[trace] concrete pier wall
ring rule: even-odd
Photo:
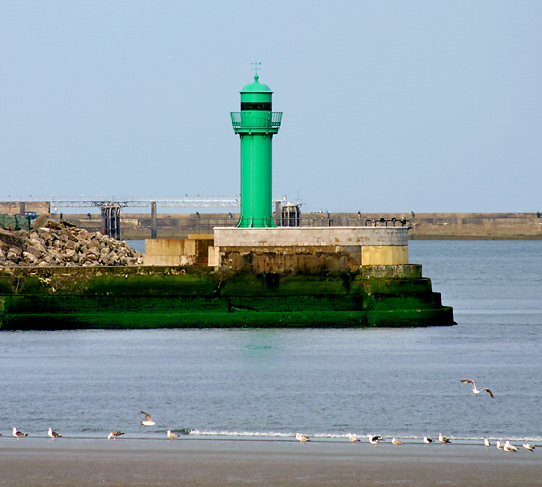
[[[286,227],[259,229],[255,228],[214,228],[214,248],[209,249],[209,266],[225,266],[230,269],[249,269],[253,272],[281,272],[290,271],[317,272],[326,270],[341,271],[356,271],[362,265],[397,265],[408,264],[408,229],[404,227]]]
[[[421,265],[363,267],[358,272],[292,273],[247,273],[193,266],[136,267],[0,268],[0,330],[31,329],[206,327],[329,327],[454,325],[453,309],[442,305],[440,294],[432,291],[431,280],[421,277]]]
[[[207,264],[208,247],[213,243],[213,235],[189,235],[188,239],[147,239],[145,245],[145,252],[144,265],[155,266],[197,265],[198,263]],[[203,258],[206,262],[200,262]]]
[[[232,228],[218,227],[214,229],[215,246],[225,247],[246,246],[272,247],[287,246],[344,246],[353,245],[360,246],[365,245],[369,246],[390,245],[403,246],[408,245],[408,230],[404,227],[325,227],[321,228],[313,227],[285,227],[261,229],[257,228]]]

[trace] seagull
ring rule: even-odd
[[[493,398],[494,396],[491,390],[487,388],[484,388],[479,390],[477,389],[474,381],[470,379],[462,379],[461,382],[466,383],[468,383],[472,385],[472,390],[473,394],[477,394],[476,395],[483,391],[487,391],[488,394]]]
[[[507,452],[517,452],[517,448],[513,445],[507,440],[504,445],[503,450]]]
[[[115,439],[120,436],[125,434],[125,433],[118,430],[114,430],[108,435],[108,439]]]
[[[310,441],[310,437],[302,434],[300,433],[296,433],[296,438],[298,441],[303,443],[304,442]]]
[[[532,452],[534,451],[535,447],[535,445],[534,444],[530,444],[526,443],[522,445],[524,448]]]
[[[499,441],[497,441],[496,444],[497,449],[503,449],[504,445]]]
[[[172,430],[167,430],[167,437],[170,439],[174,439],[180,436],[177,434],[171,431]]]
[[[357,436],[350,433],[347,434],[347,435],[351,442],[359,442],[360,440]]]
[[[145,420],[140,422],[141,425],[150,426],[154,425],[156,424],[154,420],[152,420],[151,416],[147,413],[143,411],[140,412],[145,415]]]
[[[444,436],[440,433],[439,434],[439,439],[440,443],[445,444],[447,443],[451,443],[449,438]]]
[[[423,436],[423,442],[427,444],[429,444],[433,442],[433,439],[425,436],[424,438]]]
[[[490,447],[491,444],[490,443],[488,439],[486,437],[484,440],[484,444],[486,447]]]
[[[397,445],[402,445],[403,443],[403,442],[399,440],[394,437],[393,439],[392,437],[392,444]]]
[[[28,434],[21,432],[23,431],[18,431],[17,428],[13,427],[13,436],[17,438],[20,438],[28,436]]]
[[[382,440],[383,442],[383,438],[379,435],[374,435],[368,434],[366,435],[369,440],[370,443],[374,445],[378,444],[378,442]]]
[[[58,433],[52,430],[52,428],[49,428],[48,431],[48,436],[52,438],[53,439],[61,437],[62,436]]]

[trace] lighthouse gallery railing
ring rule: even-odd
[[[280,126],[283,112],[267,112],[259,113],[252,111],[247,111],[245,112],[231,112],[232,127],[237,128],[247,128],[251,127],[256,128],[279,128]]]

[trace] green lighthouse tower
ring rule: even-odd
[[[235,133],[239,134],[241,142],[241,213],[237,227],[275,227],[272,216],[272,136],[278,133],[281,124],[282,112],[272,112],[272,92],[268,86],[259,82],[259,77],[257,72],[254,77],[254,82],[247,85],[241,90],[241,112],[231,112],[232,125]]]

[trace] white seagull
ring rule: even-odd
[[[477,389],[474,381],[470,379],[462,379],[461,382],[466,383],[468,383],[472,385],[472,393],[476,395],[480,394],[480,392],[485,391],[493,398],[494,396],[491,390],[487,388],[483,388],[479,390]]]
[[[302,434],[300,433],[296,433],[296,439],[300,442],[306,442],[310,441],[310,437]]]
[[[20,438],[28,436],[28,434],[21,432],[23,431],[18,431],[17,428],[13,427],[13,436],[17,438]]]
[[[347,435],[351,442],[358,442],[361,440],[357,436],[350,433],[347,434]]]
[[[152,426],[156,424],[149,414],[143,411],[140,412],[145,415],[145,419],[142,421],[140,421],[140,424],[143,425],[148,426]]]
[[[532,452],[533,452],[536,446],[534,444],[530,444],[526,443],[522,445],[524,448]]]
[[[423,441],[425,444],[429,444],[433,442],[433,439],[426,436],[424,438],[423,436]]]
[[[497,450],[498,449],[503,449],[504,445],[501,443],[502,442],[498,440],[496,443]]]
[[[392,437],[392,444],[397,445],[403,445],[403,442],[399,440],[394,437],[393,439]]]
[[[368,434],[366,435],[369,440],[370,443],[374,445],[378,444],[379,441],[383,441],[383,438],[379,435],[374,435]]]
[[[485,438],[484,440],[484,444],[486,447],[490,447],[491,445],[488,439],[489,438]]]
[[[52,430],[52,428],[49,428],[48,431],[48,436],[52,438],[53,439],[61,437],[62,436],[58,433]]]
[[[108,435],[108,439],[115,439],[120,436],[125,434],[125,433],[118,430],[114,430]]]
[[[442,435],[442,433],[439,433],[439,439],[440,443],[444,444],[449,443],[451,443],[449,438]]]
[[[177,434],[171,431],[172,430],[167,430],[167,437],[170,439],[174,439],[179,437],[179,434]]]
[[[507,440],[504,445],[503,450],[507,452],[517,452],[517,448],[513,445]]]

